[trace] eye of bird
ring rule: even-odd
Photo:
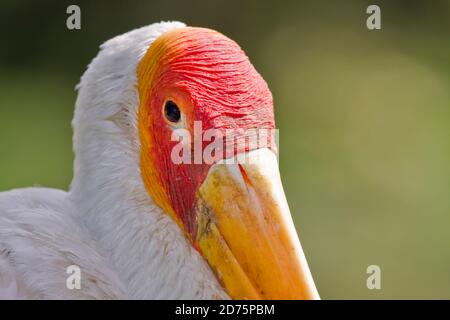
[[[166,118],[169,122],[176,123],[180,120],[181,116],[181,113],[179,108],[176,103],[170,100],[168,100],[165,104],[164,109],[164,113]]]

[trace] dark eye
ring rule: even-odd
[[[166,119],[171,122],[175,123],[179,121],[181,116],[180,110],[176,103],[170,100],[168,100],[165,104],[164,111]]]

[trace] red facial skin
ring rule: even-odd
[[[196,191],[203,181],[211,165],[207,164],[174,164],[171,160],[171,151],[178,141],[170,141],[174,127],[164,116],[164,105],[167,100],[173,100],[178,106],[184,116],[186,127],[194,137],[194,121],[201,121],[203,132],[208,129],[217,129],[225,133],[225,129],[236,129],[245,130],[255,128],[275,129],[272,96],[265,81],[255,69],[245,54],[235,42],[212,30],[200,28],[182,28],[163,35],[164,41],[157,64],[146,103],[149,119],[148,129],[153,143],[147,156],[152,158],[160,183],[165,191],[171,207],[184,226],[185,232],[194,240],[196,235],[196,217],[194,209]],[[235,146],[234,154],[249,151],[248,146],[243,148]],[[192,141],[192,158],[194,155],[194,141]],[[202,142],[203,148],[210,142]],[[226,153],[226,157],[233,156]]]

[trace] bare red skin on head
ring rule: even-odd
[[[163,47],[155,72],[146,104],[150,119],[144,119],[148,124],[153,143],[148,155],[152,160],[159,177],[159,182],[167,194],[171,207],[183,224],[186,232],[194,242],[196,234],[196,219],[194,207],[196,191],[205,178],[211,164],[174,164],[171,160],[171,151],[178,141],[171,141],[171,136],[174,129],[164,117],[163,106],[168,99],[175,100],[186,120],[186,127],[194,138],[194,121],[201,121],[203,132],[209,129],[221,130],[224,134],[226,129],[275,129],[272,95],[265,81],[255,69],[245,54],[236,43],[216,31],[200,28],[182,28],[165,35]],[[250,150],[236,146],[234,154]],[[192,141],[192,157],[194,154],[194,141]],[[203,148],[210,142],[202,142]],[[233,155],[226,153],[226,158]]]

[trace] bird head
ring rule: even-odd
[[[205,259],[230,297],[237,299],[314,299],[318,296],[293,223],[280,180],[273,132],[275,126],[272,96],[266,83],[237,44],[222,34],[209,29],[185,27],[167,31],[154,40],[140,59],[136,70],[138,98],[138,130],[140,142],[140,173],[148,194],[178,225],[192,244]],[[255,134],[258,138],[256,144],[240,143],[251,139]],[[183,162],[173,159],[182,153]],[[265,133],[262,145],[260,131]],[[211,142],[215,147],[211,153]]]

